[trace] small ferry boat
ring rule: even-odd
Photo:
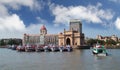
[[[55,52],[59,51],[59,47],[56,45],[52,45],[54,46],[50,47],[52,52]]]
[[[94,47],[93,45],[92,51],[94,55],[103,56],[107,56],[107,52],[104,46],[99,44],[98,42]]]
[[[16,50],[19,51],[25,51],[25,46],[18,45],[20,46],[17,46]]]
[[[44,52],[49,52],[50,49],[49,46],[45,45],[44,48],[43,46]]]
[[[36,46],[35,49],[36,52],[40,52],[44,51],[44,45],[38,45],[40,46]]]
[[[60,52],[69,52],[73,51],[73,48],[69,45],[65,46],[64,48],[64,46],[60,46],[59,48]]]
[[[28,45],[25,47],[25,51],[28,52],[35,51],[35,45]]]
[[[12,45],[12,49],[11,47],[12,50],[16,50],[17,46],[18,45]]]

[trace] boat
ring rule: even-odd
[[[12,50],[16,50],[17,46],[18,45],[12,45],[12,49],[11,47]]]
[[[25,51],[25,46],[18,45],[20,46],[17,46],[16,50],[19,51]]]
[[[64,48],[64,46],[60,46],[59,49],[60,52],[63,52]]]
[[[69,52],[73,51],[73,48],[69,45],[65,46],[64,48],[64,46],[60,46],[59,48],[60,52]]]
[[[108,55],[106,49],[102,44],[101,46],[98,42],[94,47],[93,45],[92,52],[93,54],[99,56],[107,56]]]
[[[28,52],[35,51],[35,47],[37,46],[34,45],[29,45],[25,46],[25,51]]]
[[[44,51],[45,52],[49,52],[50,48],[50,47],[46,45],[43,47]]]
[[[59,47],[56,45],[54,45],[50,47],[52,52],[58,52],[59,51]]]
[[[40,52],[44,51],[44,47],[43,49],[44,45],[38,45],[40,46],[36,46],[35,49],[36,52]]]

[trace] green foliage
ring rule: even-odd
[[[0,46],[10,45],[14,45],[12,44],[17,45],[18,45],[22,44],[22,40],[10,39],[6,40],[2,39],[0,41]]]
[[[106,43],[108,45],[116,45],[118,43],[111,39],[109,40],[107,40]]]
[[[0,46],[4,46],[5,44],[4,40],[0,40]]]
[[[92,44],[96,43],[94,39],[90,39],[87,41],[87,45],[94,45]]]
[[[86,44],[91,46],[92,45],[96,44],[97,42],[103,45],[106,45],[104,44],[109,45],[115,45],[119,42],[113,41],[115,40],[110,39],[105,42],[106,41],[95,39],[89,39]]]
[[[19,42],[13,39],[10,39],[8,42],[9,45],[14,45],[12,44],[17,45],[21,44],[21,42]]]
[[[97,42],[101,44],[105,44],[105,42],[101,40],[95,39],[90,39],[87,41],[87,45],[91,45],[89,46],[96,44]]]

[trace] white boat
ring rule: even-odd
[[[97,43],[92,49],[92,51],[94,55],[103,56],[107,56],[107,52],[104,46]]]

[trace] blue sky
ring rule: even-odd
[[[0,34],[1,32],[0,38],[22,38],[24,33],[33,34],[39,34],[40,27],[44,24],[47,27],[48,33],[53,34],[57,34],[64,31],[63,30],[65,27],[68,31],[69,25],[69,21],[72,19],[78,19],[82,22],[83,28],[82,30],[86,37],[92,38],[96,38],[97,35],[109,36],[114,35],[120,37],[120,10],[119,8],[120,4],[120,0],[0,0]]]

